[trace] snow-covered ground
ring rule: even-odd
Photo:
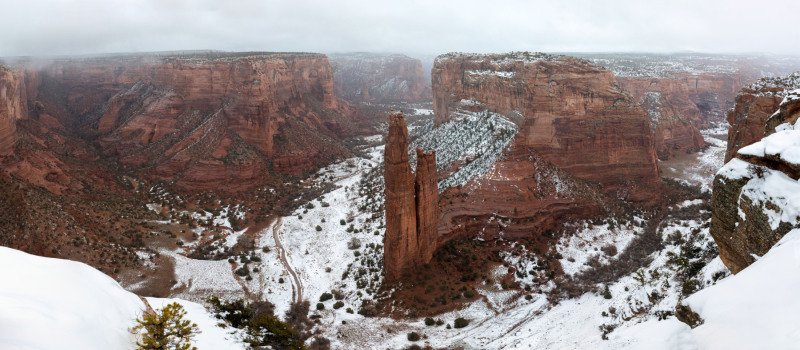
[[[571,276],[589,269],[589,261],[596,260],[600,265],[605,265],[618,253],[624,251],[633,239],[643,231],[641,224],[644,223],[644,219],[637,217],[633,219],[640,225],[628,223],[623,225],[612,219],[607,223],[596,225],[586,222],[578,224],[578,229],[575,234],[563,237],[555,248],[561,255],[560,263],[565,273]]]
[[[142,298],[125,290],[113,279],[85,264],[67,260],[39,257],[5,247],[0,247],[0,297],[0,348],[6,350],[53,349],[134,349],[137,336],[129,331],[146,308]],[[179,302],[187,312],[186,318],[197,324],[201,332],[192,343],[199,349],[244,349],[243,344],[217,326],[213,317],[201,305],[183,300],[148,298],[148,302],[157,309],[170,302]]]
[[[766,254],[746,269],[719,282],[714,286],[702,290],[685,300],[685,304],[691,307],[705,321],[694,330],[672,318],[662,322],[652,320],[614,334],[614,339],[627,339],[632,348],[643,349],[800,349],[800,327],[797,322],[797,316],[800,312],[800,299],[796,296],[800,287],[800,229],[790,232]]]

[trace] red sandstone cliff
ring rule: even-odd
[[[438,202],[439,195],[438,190],[436,159],[435,151],[427,152],[418,147],[416,150],[417,159],[415,177],[416,208],[418,245],[419,246],[418,261],[422,263],[427,263],[432,259],[438,237],[437,232],[437,227],[440,213]]]
[[[665,160],[680,154],[698,151],[706,145],[698,129],[705,124],[700,110],[697,105],[690,97],[689,79],[671,78],[623,77],[618,79],[621,86],[632,95],[634,99],[640,103],[649,116],[653,128],[657,153],[660,159]]]
[[[400,101],[413,102],[430,100],[430,80],[426,78],[421,61],[407,56],[398,54],[386,55],[363,53],[352,53],[350,54],[335,54],[329,55],[334,73],[334,86],[337,95],[351,101],[368,102],[375,101],[379,102]]]
[[[637,103],[617,87],[614,75],[609,71],[583,60],[564,56],[553,56],[542,54],[515,53],[503,55],[448,54],[437,58],[432,74],[435,118],[437,126],[449,120],[452,112],[459,108],[474,109],[487,109],[505,115],[520,127],[513,144],[516,153],[526,158],[531,151],[574,177],[599,184],[605,193],[635,201],[651,201],[660,195],[660,185],[654,139],[646,113]]]
[[[742,89],[736,99],[736,105],[728,112],[727,119],[730,126],[728,134],[728,143],[725,158],[726,162],[734,158],[738,150],[759,140],[764,136],[765,126],[768,120],[779,108],[786,91],[800,87],[800,74],[796,73],[786,77],[776,78],[764,78]]]
[[[0,155],[8,155],[12,152],[17,139],[16,121],[27,117],[27,112],[26,89],[24,83],[24,79],[20,76],[20,72],[16,72],[0,65]]]
[[[211,54],[118,56],[100,58],[56,60],[30,74],[38,86],[34,101],[59,124],[98,144],[104,156],[111,156],[126,168],[147,178],[172,182],[184,189],[235,191],[253,187],[265,179],[282,174],[301,174],[349,152],[337,141],[348,122],[349,106],[338,102],[333,92],[333,74],[326,56],[318,54]]]
[[[385,188],[386,228],[384,240],[384,268],[386,281],[397,281],[406,272],[413,268],[430,262],[434,251],[437,247],[435,234],[438,217],[438,193],[435,154],[417,150],[417,174],[412,174],[408,153],[408,133],[404,117],[400,112],[389,115],[389,129],[387,135],[384,160],[385,164],[384,176]]]

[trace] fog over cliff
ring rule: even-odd
[[[368,0],[316,1],[308,0],[249,0],[231,1],[209,0],[30,0],[26,1],[5,1],[0,12],[0,56],[80,54],[107,52],[156,51],[194,49],[333,52],[354,51],[402,52],[425,55],[451,51],[492,52],[516,50],[549,51],[749,52],[800,53],[800,46],[786,44],[794,35],[795,14],[800,12],[800,2],[793,0],[750,1],[746,0],[613,0],[607,1],[585,0],[497,0],[384,1]]]

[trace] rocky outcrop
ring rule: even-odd
[[[800,110],[800,90],[789,91],[785,90],[777,91],[776,83],[768,87],[759,87],[760,93],[753,86],[743,90],[734,111],[750,111],[749,115],[732,125],[732,130],[749,137],[756,134],[759,128],[752,124],[761,123],[761,138],[749,145],[740,148],[740,144],[729,144],[729,151],[735,155],[717,174],[714,180],[712,200],[712,223],[710,232],[719,247],[721,260],[732,272],[737,273],[765,254],[788,232],[800,226],[800,157],[800,128],[797,122]],[[784,96],[769,121],[760,114],[754,114],[754,103],[765,101],[762,106],[777,96]],[[787,80],[781,79],[783,86],[793,85]],[[736,141],[748,141],[740,137]]]
[[[705,123],[702,114],[696,103],[690,98],[689,80],[672,78],[630,77],[617,78],[623,88],[631,93],[635,100],[639,102],[648,114],[653,129],[658,157],[662,160],[670,159],[678,155],[697,151],[705,147],[705,142],[698,129]]]
[[[728,134],[728,144],[725,158],[726,162],[734,158],[738,150],[759,140],[763,137],[768,119],[778,110],[786,92],[792,89],[800,88],[800,74],[796,73],[785,77],[776,77],[764,78],[742,89],[736,98],[736,105],[728,112],[727,119],[730,126]],[[772,125],[773,129],[777,125]]]
[[[654,137],[650,128],[650,122],[644,110],[618,87],[613,73],[584,60],[564,56],[524,53],[514,53],[502,55],[451,54],[438,57],[434,65],[432,78],[436,124],[440,125],[450,120],[457,109],[476,110],[487,109],[505,116],[520,127],[512,147],[514,154],[518,154],[523,162],[530,162],[532,153],[578,179],[599,184],[606,194],[636,202],[650,202],[660,195],[661,184],[658,169]]]
[[[430,99],[430,81],[424,73],[421,61],[401,54],[394,54],[386,55],[367,53],[351,53],[347,54],[329,54],[334,74],[334,85],[337,95],[351,101],[362,102],[391,102],[398,101],[411,102],[426,101]]]
[[[436,247],[435,230],[438,218],[438,196],[435,154],[417,150],[417,171],[416,176],[412,173],[408,153],[409,137],[404,117],[400,112],[389,114],[389,127],[386,143],[384,160],[385,164],[384,174],[385,192],[386,228],[384,240],[384,268],[386,281],[391,282],[399,280],[404,272],[429,262]]]
[[[26,90],[24,82],[24,77],[20,77],[20,72],[16,72],[8,68],[0,66],[0,156],[4,155],[8,155],[12,153],[17,139],[17,132],[16,121],[27,117],[27,107]]]
[[[241,191],[283,175],[296,175],[313,170],[318,166],[349,153],[339,142],[349,120],[349,106],[336,100],[333,89],[333,74],[327,58],[320,54],[210,53],[201,54],[116,56],[82,59],[59,59],[35,70],[38,87],[36,101],[61,125],[96,144],[104,157],[111,157],[125,168],[149,179],[167,181],[187,190],[204,190]]]

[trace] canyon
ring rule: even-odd
[[[221,190],[235,192],[253,188],[275,174],[300,174],[317,168],[322,164],[348,153],[337,141],[345,130],[349,106],[339,102],[333,92],[332,72],[325,56],[310,54],[209,54],[131,56],[54,60],[37,69],[30,69],[29,90],[35,91],[27,103],[36,106],[34,118],[79,136],[100,148],[100,157],[113,159],[128,172],[152,181],[168,181],[183,189],[195,191],[215,189],[221,180],[230,183]]]
[[[37,254],[81,260],[114,275],[128,269],[139,269],[140,261],[133,249],[175,235],[185,236],[197,225],[215,226],[185,213],[219,211],[228,206],[248,206],[237,215],[236,224],[257,223],[273,213],[287,210],[283,204],[315,191],[296,181],[318,170],[321,166],[353,154],[341,141],[352,132],[353,108],[334,95],[332,69],[325,55],[314,54],[186,52],[43,59],[19,59],[0,70],[0,140],[2,171],[0,186],[6,195],[0,204],[6,213],[0,221],[0,241],[5,245]],[[181,218],[171,225],[153,224],[160,213],[147,208],[153,203]],[[241,196],[246,191],[262,193],[256,196]],[[85,252],[85,245],[93,246],[91,254]]]
[[[508,348],[557,344],[566,336],[590,347],[622,349],[632,341],[629,332],[641,326],[690,329],[679,305],[685,302],[710,324],[716,323],[697,301],[733,271],[738,277],[799,226],[800,200],[793,195],[800,168],[795,158],[800,91],[797,76],[763,79],[740,90],[758,65],[746,59],[719,63],[714,58],[690,59],[707,65],[670,68],[673,58],[657,57],[627,67],[619,59],[520,52],[501,54],[444,54],[436,58],[427,84],[419,61],[401,55],[186,52],[21,60],[0,69],[0,193],[0,244],[40,255],[83,261],[101,270],[135,294],[204,302],[209,295],[272,302],[277,316],[291,311],[301,297],[310,300],[313,334],[331,339],[334,348],[405,348],[410,343],[436,347]],[[688,157],[711,162],[726,140],[713,138],[728,107],[730,160],[711,183],[713,192],[663,172],[672,160]],[[24,256],[0,250],[0,254],[21,261]],[[409,340],[412,332],[425,335],[420,343]]]

